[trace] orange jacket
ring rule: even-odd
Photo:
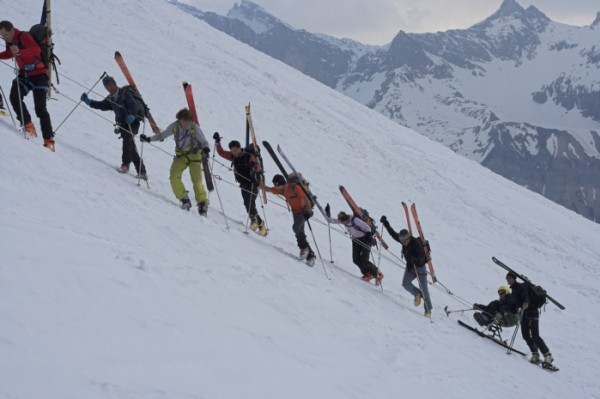
[[[272,193],[278,195],[283,195],[286,199],[290,206],[293,213],[299,213],[307,211],[311,211],[311,206],[310,201],[307,196],[302,189],[299,184],[287,183],[281,191],[279,186],[272,189]]]

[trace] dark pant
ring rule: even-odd
[[[521,322],[521,326],[522,336],[532,353],[538,352],[538,348],[543,354],[547,354],[549,350],[544,341],[539,334],[539,313],[537,309],[533,310],[527,309],[523,315]]]
[[[293,218],[294,222],[292,228],[295,234],[297,242],[298,248],[303,249],[309,247],[309,244],[306,238],[306,234],[305,233],[304,228],[306,221],[305,215],[301,212],[299,213],[294,213]]]
[[[359,239],[353,238],[352,241],[352,253],[353,263],[358,266],[362,274],[370,273],[372,277],[376,277],[378,269],[369,259],[371,251],[370,245]]]
[[[256,184],[254,185],[245,185],[241,186],[241,192],[246,210],[250,218],[252,219],[256,217],[259,222],[262,221],[257,212],[256,206],[255,201],[256,203],[256,198],[258,194],[258,185]]]
[[[52,139],[54,135],[52,127],[50,115],[47,109],[48,75],[39,75],[31,77],[20,77],[13,80],[10,95],[10,101],[17,118],[22,125],[31,122],[31,115],[22,99],[31,91],[33,91],[34,106],[36,115],[39,119],[43,137],[45,139]],[[21,116],[21,108],[23,112]]]
[[[139,120],[130,125],[118,123],[118,128],[121,134],[122,142],[122,163],[129,165],[132,161],[137,172],[146,173],[146,170],[137,151],[134,139],[139,129],[140,125]]]

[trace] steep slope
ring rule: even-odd
[[[434,324],[426,321],[401,286],[402,268],[384,259],[381,266],[386,276],[383,293],[357,279],[358,269],[351,264],[349,241],[341,234],[332,233],[333,265],[327,263],[328,231],[316,216],[312,226],[326,263],[311,269],[296,261],[289,213],[275,198],[266,207],[271,234],[265,239],[243,235],[244,210],[230,171],[215,162],[215,174],[224,179],[218,185],[230,226],[227,230],[214,193],[208,219],[181,211],[172,197],[168,177],[172,141],[144,147],[151,188],[136,187],[136,180],[113,171],[120,161],[120,145],[109,123],[80,107],[57,133],[57,153],[44,150],[39,139],[25,142],[3,119],[0,179],[0,319],[0,395],[7,397],[81,398],[306,397],[388,398],[394,395],[469,397],[485,392],[488,397],[594,395],[600,391],[593,347],[599,323],[592,316],[598,306],[598,226],[516,185],[467,160],[215,30],[159,0],[108,1],[58,5],[53,12],[64,77],[57,100],[49,103],[55,126],[71,111],[74,99],[105,70],[123,82],[112,59],[115,49],[122,51],[158,123],[164,127],[184,103],[180,85],[184,79],[194,84],[202,124],[207,135],[218,129],[226,140],[243,138],[243,105],[251,101],[258,138],[281,144],[311,182],[316,193],[335,210],[347,209],[336,188],[341,183],[374,215],[386,214],[398,229],[403,225],[399,200],[416,201],[433,248],[439,278],[458,296],[477,303],[493,297],[505,274],[489,261],[494,254],[540,283],[568,307],[566,313],[549,306],[542,319],[542,331],[562,371],[552,376],[459,328],[453,318],[442,317],[444,305],[457,308],[465,305],[433,288]],[[8,4],[4,12],[18,26],[29,26],[35,1]],[[0,80],[12,79],[12,69],[1,66]],[[268,160],[267,177],[277,170]],[[93,97],[104,95],[101,87]]]
[[[330,38],[290,27],[250,1],[244,0],[225,16],[202,12],[175,1],[178,6],[221,30],[399,122],[424,134],[500,174],[592,220],[598,221],[600,201],[595,194],[600,188],[600,142],[598,138],[600,92],[597,72],[599,67],[597,22],[583,28],[554,23],[535,7],[524,8],[514,0],[505,0],[497,11],[487,19],[467,29],[425,34],[412,34],[400,31],[388,46],[368,47],[354,42]],[[553,144],[570,151],[552,151]],[[500,141],[498,132],[511,131]]]

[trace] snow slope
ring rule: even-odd
[[[322,202],[331,202],[333,212],[347,208],[336,187],[342,183],[376,218],[385,213],[397,229],[404,225],[399,200],[417,202],[433,251],[438,277],[455,295],[433,286],[434,324],[428,322],[401,286],[402,264],[383,259],[384,292],[362,282],[351,260],[349,240],[334,230],[332,236],[333,265],[329,263],[328,231],[318,215],[311,224],[325,262],[311,269],[293,259],[297,251],[291,230],[291,214],[273,197],[265,208],[271,234],[266,238],[243,234],[244,212],[231,172],[216,162],[213,172],[223,179],[218,185],[230,228],[226,228],[216,194],[212,194],[208,219],[178,209],[167,181],[173,141],[143,147],[152,188],[138,187],[134,177],[118,175],[114,169],[120,162],[120,145],[110,123],[80,107],[57,132],[57,153],[43,150],[40,138],[25,142],[3,118],[0,129],[4,141],[0,149],[0,366],[0,398],[273,398],[280,397],[387,398],[401,394],[413,397],[503,397],[600,397],[599,370],[595,357],[598,299],[599,226],[514,184],[414,132],[238,42],[160,0],[58,3],[53,11],[57,51],[63,62],[60,94],[49,104],[55,128],[71,110],[80,93],[106,71],[124,82],[112,58],[115,50],[121,50],[158,123],[164,128],[184,104],[181,81],[193,83],[202,124],[208,137],[217,129],[225,139],[244,139],[244,104],[251,102],[258,137],[281,145],[306,176]],[[492,300],[505,274],[489,260],[494,254],[547,288],[568,310],[547,307],[540,328],[562,371],[550,375],[459,327],[454,320],[471,316],[445,317],[443,307],[464,308],[458,297],[474,303]],[[35,22],[25,9],[38,9],[38,1],[25,0],[4,6],[4,15],[19,27]],[[13,76],[10,67],[0,66],[0,81],[6,90]],[[267,159],[267,177],[277,168]],[[399,255],[399,244],[390,243],[392,253]],[[517,338],[517,349],[526,350],[522,339]],[[105,95],[100,86],[92,98]]]

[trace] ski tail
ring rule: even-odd
[[[404,202],[402,202],[402,204],[405,214],[405,218],[406,216],[408,230],[411,236],[412,236],[412,226],[410,218],[409,213],[408,205]]]
[[[352,210],[357,215],[370,226],[373,225],[370,219],[364,215],[362,209],[358,206],[344,186],[340,185],[339,189],[342,195]],[[389,247],[381,235],[378,230],[375,230],[375,235],[377,239],[385,249],[388,249]]]
[[[250,106],[250,102],[246,107],[246,145],[250,145],[248,142],[250,138],[254,149],[256,161],[259,165],[262,171],[259,178],[261,186],[264,186],[264,166],[261,162],[260,157],[260,149],[258,145],[254,129],[252,120]],[[262,190],[262,197],[263,205],[267,203],[266,190]]]
[[[192,112],[195,124],[199,126],[199,120],[197,114],[194,98],[193,96],[192,85],[186,82],[182,83],[184,91],[189,110]],[[214,186],[211,173],[209,166],[208,158],[204,154],[202,157],[202,167],[205,180],[208,191],[214,191]]]
[[[305,193],[308,197],[310,201],[316,205],[319,210],[324,217],[327,218],[326,213],[318,201],[316,196],[312,192],[310,188],[306,188],[301,183],[300,186]],[[281,156],[288,165],[293,172],[298,176],[300,175],[296,169],[278,144],[277,150]],[[287,180],[287,175],[286,178]]]
[[[273,148],[270,144],[270,143],[266,141],[262,141],[263,147],[268,150],[267,151],[270,155],[282,174],[286,179],[287,181],[288,175],[288,174],[285,168],[279,159],[279,158]]]
[[[119,51],[116,51],[114,56],[115,60],[127,81],[130,86],[141,96],[141,94],[122,56]],[[145,116],[148,120],[151,128],[154,133],[160,133],[160,129],[157,124],[150,112],[148,111]]]
[[[432,280],[433,284],[437,282],[437,279],[431,258],[431,249],[429,244],[424,235],[423,230],[421,226],[416,207],[416,204],[413,203],[410,208],[416,226],[418,231],[419,237],[424,248],[427,259],[427,263]]]
[[[510,267],[496,258],[497,257],[492,257],[492,259],[497,265],[514,274],[519,278],[525,282],[531,284],[533,284],[528,278],[520,274]],[[560,303],[546,293],[546,298],[560,309],[565,311],[565,306]]]

